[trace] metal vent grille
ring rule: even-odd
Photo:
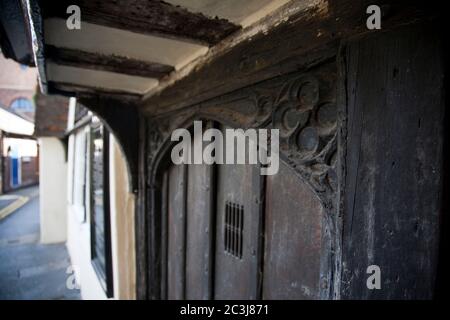
[[[244,219],[244,206],[231,202],[227,201],[225,205],[224,244],[225,252],[234,256],[242,260],[243,248],[243,241]]]

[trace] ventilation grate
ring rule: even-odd
[[[243,240],[244,218],[244,206],[231,202],[227,201],[225,205],[225,219],[224,242],[225,252],[234,256],[242,260],[243,250]]]

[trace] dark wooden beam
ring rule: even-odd
[[[81,10],[81,21],[130,31],[138,33],[157,35],[167,37],[180,38],[209,45],[213,45],[240,28],[226,19],[210,18],[198,13],[192,13],[183,8],[171,5],[162,1],[134,0],[109,1],[91,0],[82,0],[74,1],[70,0],[52,1],[42,1],[42,10],[44,18],[57,17],[67,19],[68,15],[66,12],[68,6],[75,4],[79,6]]]
[[[442,180],[445,170],[443,156],[446,105],[445,100],[445,58],[442,46],[446,38],[441,37],[440,27],[434,22],[425,22],[350,41],[342,52],[345,63],[344,85],[346,106],[345,120],[346,124],[342,160],[345,172],[342,202],[342,272],[340,298],[347,300],[357,299],[394,300],[432,300],[436,282],[436,269],[438,262],[439,237],[442,230],[441,218],[449,214],[441,208],[448,201],[442,188]],[[380,290],[368,290],[366,285],[367,275],[364,271],[370,264],[375,264],[381,269]]]
[[[47,87],[46,64],[44,54],[44,39],[43,22],[41,13],[41,9],[40,5],[39,0],[22,0],[22,6],[25,18],[28,22],[28,28],[30,33],[33,37],[32,46],[34,54],[34,63],[38,72],[38,80],[41,91],[45,94],[47,93]]]
[[[193,105],[245,86],[290,72],[306,69],[336,55],[342,40],[367,34],[387,31],[404,24],[409,24],[421,19],[432,19],[437,10],[422,2],[418,4],[414,1],[377,1],[382,8],[383,17],[381,30],[368,30],[366,26],[366,8],[371,2],[367,0],[329,0],[322,5],[304,10],[299,1],[294,1],[260,23],[237,33],[210,50],[208,54],[199,59],[191,71],[180,74],[175,73],[170,76],[144,98],[143,110],[148,116],[169,112]],[[224,79],[233,79],[233,81],[224,81]]]
[[[174,70],[173,66],[156,63],[151,63],[114,55],[105,55],[97,53],[91,53],[78,50],[54,47],[50,45],[45,45],[45,54],[48,60],[50,60],[58,64],[80,68],[106,71],[130,75],[159,79],[167,75]]]
[[[27,27],[26,19],[20,1],[0,1],[0,45],[3,54],[6,58],[10,58],[22,64],[25,64],[29,66],[34,66],[33,52],[31,44],[31,36]]]
[[[141,95],[136,94],[124,91],[112,90],[101,88],[92,87],[69,83],[58,82],[52,81],[48,81],[48,94],[54,94],[69,97],[84,98],[88,98],[104,96],[106,98],[108,98],[123,101],[128,103],[132,103],[139,104],[141,100]]]
[[[16,133],[13,133],[4,131],[2,132],[3,136],[3,137],[8,138],[23,139],[36,140],[36,137],[33,135],[28,135]]]

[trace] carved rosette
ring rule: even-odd
[[[322,193],[335,190],[337,185],[336,164],[336,144],[337,110],[335,101],[321,98],[321,83],[315,76],[307,75],[296,78],[284,85],[280,91],[274,103],[272,118],[272,127],[280,129],[280,152],[284,153],[290,163],[306,179],[317,192]]]
[[[192,121],[203,117],[216,119],[237,128],[273,128],[280,129],[280,152],[285,160],[309,183],[323,201],[325,206],[332,206],[337,184],[336,164],[337,160],[337,110],[335,99],[334,85],[331,77],[326,78],[330,73],[325,71],[321,73],[308,73],[292,78],[280,86],[275,86],[269,89],[257,85],[246,94],[241,94],[237,100],[231,97],[229,101],[214,102],[182,111],[175,115],[155,121],[150,122],[148,134],[148,150],[147,160],[149,164],[153,161],[157,152],[165,140],[170,139],[171,131],[176,128],[185,126]],[[246,103],[242,103],[240,99],[245,99]]]

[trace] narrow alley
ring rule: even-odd
[[[27,199],[23,205],[0,220],[0,299],[80,299],[79,290],[66,288],[66,283],[69,276],[66,272],[70,263],[65,243],[45,245],[40,243],[39,208],[39,190],[36,186],[16,191],[10,194],[0,196],[0,212],[4,211],[9,206],[13,206],[15,201]]]

